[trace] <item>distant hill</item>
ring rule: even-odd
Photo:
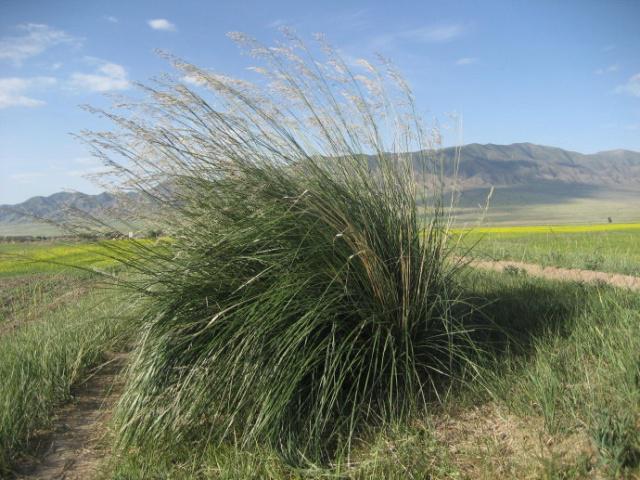
[[[558,148],[525,143],[519,143],[511,145],[469,144],[460,149],[459,168],[459,178],[465,187],[512,186],[543,182],[559,182],[569,184],[579,184],[605,186],[640,186],[640,153],[626,150],[616,150],[600,152],[593,154],[583,154]],[[449,148],[442,151],[448,160],[454,159],[457,149]],[[452,161],[446,161],[446,165],[452,165]]]
[[[37,218],[44,218],[56,221],[63,220],[65,216],[65,212],[71,209],[77,209],[91,213],[96,213],[107,208],[111,208],[116,206],[117,200],[115,196],[109,193],[105,192],[95,195],[91,195],[78,192],[59,192],[46,197],[40,196],[33,197],[17,205],[0,205],[0,223],[16,223],[29,222],[33,221]]]
[[[610,216],[619,221],[640,221],[640,153],[626,150],[615,150],[586,154],[528,143],[519,143],[511,145],[469,144],[459,149],[447,148],[439,151],[448,167],[447,175],[453,176],[453,160],[459,152],[458,181],[463,190],[457,214],[462,221],[472,221],[479,216],[480,207],[485,204],[490,189],[494,188],[487,219],[492,223],[541,223],[566,222],[573,223],[607,221]],[[93,215],[117,207],[118,199],[110,193],[95,195],[61,192],[45,197],[34,197],[20,204],[0,206],[0,235],[32,233],[38,230],[33,217],[52,219],[56,221],[62,220],[69,209],[81,210]]]
[[[605,151],[592,154],[583,154],[558,148],[527,143],[519,143],[510,145],[472,144],[462,147],[459,152],[458,179],[462,192],[456,213],[458,223],[474,223],[481,217],[489,224],[519,224],[584,223],[640,221],[640,153],[626,150]],[[450,166],[457,152],[453,147],[441,151],[445,158],[445,165]],[[492,190],[488,211],[483,209]]]

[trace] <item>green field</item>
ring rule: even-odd
[[[337,458],[333,467],[302,471],[291,468],[275,451],[264,445],[246,445],[185,443],[122,452],[106,443],[106,454],[100,478],[127,479],[265,478],[282,479],[325,478],[329,475],[357,479],[392,478],[621,478],[640,472],[640,389],[636,386],[640,368],[636,357],[640,347],[640,296],[606,287],[561,283],[510,275],[467,270],[460,277],[466,297],[485,307],[468,319],[477,331],[473,335],[483,350],[474,354],[473,369],[451,380],[447,396],[432,401],[425,413],[406,422],[362,431],[351,458]],[[0,294],[0,472],[9,472],[12,464],[31,448],[31,435],[50,426],[57,406],[70,400],[72,391],[109,352],[121,350],[135,337],[138,326],[130,298],[113,291],[95,287],[96,275],[63,267],[62,262],[84,267],[101,265],[105,260],[99,247],[87,245],[23,244],[2,246]],[[476,253],[501,252],[502,257],[580,267],[598,251],[603,259],[599,267],[632,274],[638,263],[638,229],[609,227],[599,232],[576,232],[576,226],[567,231],[543,232],[532,229],[474,232],[480,239]],[[25,263],[24,254],[55,263]],[[478,328],[489,320],[492,329]],[[549,249],[563,255],[549,257]],[[515,254],[522,247],[528,255]]]
[[[114,240],[97,243],[83,243],[79,241],[74,243],[64,243],[53,240],[45,242],[0,243],[0,278],[11,276],[29,274],[48,274],[82,269],[100,271],[109,269],[117,264],[114,256],[121,257],[136,250],[154,244],[148,240],[129,241],[125,240]]]
[[[640,224],[604,224],[587,226],[501,227],[477,228],[464,233],[461,248],[473,247],[473,257],[495,260],[510,260],[540,264],[546,266],[556,266],[619,273],[640,276]]]

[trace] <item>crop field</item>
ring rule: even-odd
[[[133,242],[112,240],[99,243],[56,243],[55,241],[43,242],[0,243],[0,278],[5,277],[28,274],[47,274],[73,271],[77,273],[79,269],[94,270],[98,271],[112,267],[117,263],[113,258],[116,253],[120,254],[128,250],[133,251],[136,247],[151,245],[152,241],[140,240]]]
[[[478,228],[466,231],[457,230],[456,234],[462,234],[461,249],[473,247],[473,256],[477,258],[496,260],[511,260],[539,264],[545,266],[555,266],[618,273],[640,276],[640,223],[622,224],[495,227]]]

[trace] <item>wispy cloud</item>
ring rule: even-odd
[[[61,173],[67,176],[74,177],[88,177],[105,173],[111,170],[106,166],[97,158],[89,156],[87,157],[76,157],[70,161],[76,166],[69,166],[70,170],[66,168],[61,169]],[[69,164],[65,162],[65,167]]]
[[[0,78],[0,109],[11,107],[38,107],[46,104],[44,101],[27,96],[28,91],[34,89],[41,89],[56,84],[56,79],[52,77],[34,77],[30,78],[10,77],[8,78]]]
[[[602,75],[607,73],[611,73],[615,72],[619,70],[619,65],[617,64],[613,64],[603,68],[596,69],[594,73],[598,75]]]
[[[155,30],[168,31],[176,31],[177,29],[175,25],[167,19],[160,18],[158,19],[151,19],[147,22],[150,27]]]
[[[628,79],[626,83],[617,87],[614,91],[615,93],[626,94],[637,97],[640,97],[640,73],[637,73]]]
[[[427,26],[402,32],[399,35],[400,37],[419,42],[428,43],[442,43],[450,41],[462,35],[465,31],[464,27],[460,24],[445,24],[441,25],[437,25]]]
[[[25,60],[29,58],[40,54],[46,50],[57,45],[66,44],[77,46],[81,44],[81,40],[72,36],[61,30],[55,29],[43,24],[38,24],[31,23],[20,25],[16,28],[22,34],[14,36],[8,36],[0,39],[0,59],[12,61],[19,66]]]
[[[461,66],[465,66],[479,63],[479,59],[476,57],[465,57],[458,59],[455,63],[456,65]]]
[[[71,75],[69,83],[72,88],[97,92],[105,92],[117,90],[124,90],[130,87],[127,73],[124,67],[118,64],[105,62],[93,73],[88,74],[76,72]]]
[[[117,17],[109,15],[105,15],[103,18],[107,21],[111,23],[119,23],[119,19]]]
[[[601,50],[603,52],[608,52],[612,51],[617,47],[613,44],[609,44],[602,47]]]
[[[368,42],[369,46],[375,49],[386,48],[393,48],[399,43],[416,43],[429,44],[444,43],[449,42],[465,34],[467,29],[461,24],[454,23],[450,24],[428,25],[422,27],[381,34],[377,35]]]

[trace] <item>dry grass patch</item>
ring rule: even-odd
[[[460,470],[463,478],[481,479],[508,478],[556,478],[558,472],[575,473],[573,477],[580,478],[580,473],[592,471],[595,464],[597,452],[592,442],[585,432],[577,432],[567,435],[551,435],[545,430],[543,418],[538,416],[525,418],[514,415],[505,408],[494,403],[489,403],[441,416],[435,420],[434,429],[436,440],[449,448],[452,463]],[[565,475],[560,478],[572,478],[572,475]]]

